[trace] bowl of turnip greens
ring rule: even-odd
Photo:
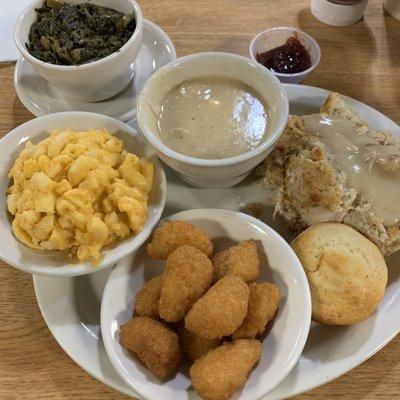
[[[143,30],[143,17],[139,5],[133,0],[35,0],[27,6],[17,20],[14,31],[14,40],[21,54],[37,73],[50,82],[63,95],[73,99],[88,102],[100,101],[113,96],[122,90],[130,81],[134,74],[134,62],[140,50]]]

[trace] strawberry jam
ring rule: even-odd
[[[280,73],[287,73],[289,74],[301,72],[311,67],[311,59],[307,50],[297,37],[289,37],[285,44],[271,50],[261,53],[257,53],[256,57],[257,61],[272,71]]]

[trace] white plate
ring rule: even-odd
[[[388,259],[389,271],[389,281],[385,296],[377,312],[368,320],[358,325],[347,327],[334,327],[312,324],[307,344],[299,361],[288,377],[263,400],[285,399],[307,391],[326,383],[344,374],[372,356],[390,341],[400,330],[400,321],[396,316],[400,315],[400,252]],[[105,272],[92,274],[86,277],[71,279],[61,279],[34,277],[36,294],[44,319],[58,342],[71,357],[85,370],[104,383],[128,395],[135,396],[134,392],[119,378],[107,358],[102,342],[99,338],[99,318],[100,308],[99,301],[105,281]],[[264,202],[268,194],[262,190],[258,184],[249,180],[236,187],[222,190],[195,189],[187,186],[167,170],[168,182],[168,193],[165,214],[168,215],[186,209],[203,207],[239,209],[245,204]],[[300,114],[316,112],[330,91],[301,85],[286,85],[292,113]],[[345,97],[351,107],[373,127],[390,132],[400,139],[400,127],[382,114],[361,102]],[[278,221],[272,221],[271,207],[261,206],[262,219],[283,235],[287,235]],[[92,293],[96,287],[97,298],[89,297],[86,293]]]
[[[277,315],[274,319],[271,330],[262,342],[262,352],[261,359],[240,392],[240,397],[249,399],[260,399],[282,381],[289,373],[302,353],[309,332],[311,317],[311,299],[307,279],[299,261],[287,242],[271,228],[257,219],[246,214],[229,210],[213,209],[208,208],[183,211],[170,216],[168,220],[184,220],[192,223],[207,233],[214,242],[216,252],[224,250],[227,246],[244,240],[253,239],[259,243],[262,263],[260,281],[271,281],[279,287],[282,297]],[[146,249],[143,245],[135,254],[117,264],[109,276],[103,295],[101,309],[101,331],[107,353],[116,370],[127,383],[145,399],[182,400],[200,400],[199,396],[195,393],[188,376],[181,370],[171,379],[165,382],[158,379],[138,362],[136,358],[119,344],[119,327],[131,318],[133,306],[132,300],[145,283],[164,269],[164,264],[147,256]],[[240,398],[238,392],[231,400]]]
[[[69,99],[43,78],[36,74],[29,64],[21,57],[17,62],[14,73],[14,84],[18,97],[27,109],[36,116],[63,111],[85,111],[98,113],[110,116],[126,122],[136,116],[137,98],[145,82],[158,68],[177,58],[173,43],[165,32],[159,27],[145,18],[143,30],[142,47],[135,62],[135,74],[133,80],[125,89],[115,96],[104,101],[92,103],[87,103]]]

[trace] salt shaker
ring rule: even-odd
[[[311,9],[312,13],[317,19],[326,24],[336,26],[345,26],[350,25],[360,20],[363,15],[368,2],[368,0],[311,0]],[[393,0],[398,1],[400,0]]]

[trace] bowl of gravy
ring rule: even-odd
[[[257,63],[244,57],[228,53],[211,52],[191,55],[177,59],[159,70],[148,80],[139,97],[137,114],[139,126],[146,138],[156,150],[159,157],[180,175],[182,179],[194,186],[216,188],[230,187],[240,182],[267,156],[286,125],[288,114],[288,101],[280,82],[272,73]]]

